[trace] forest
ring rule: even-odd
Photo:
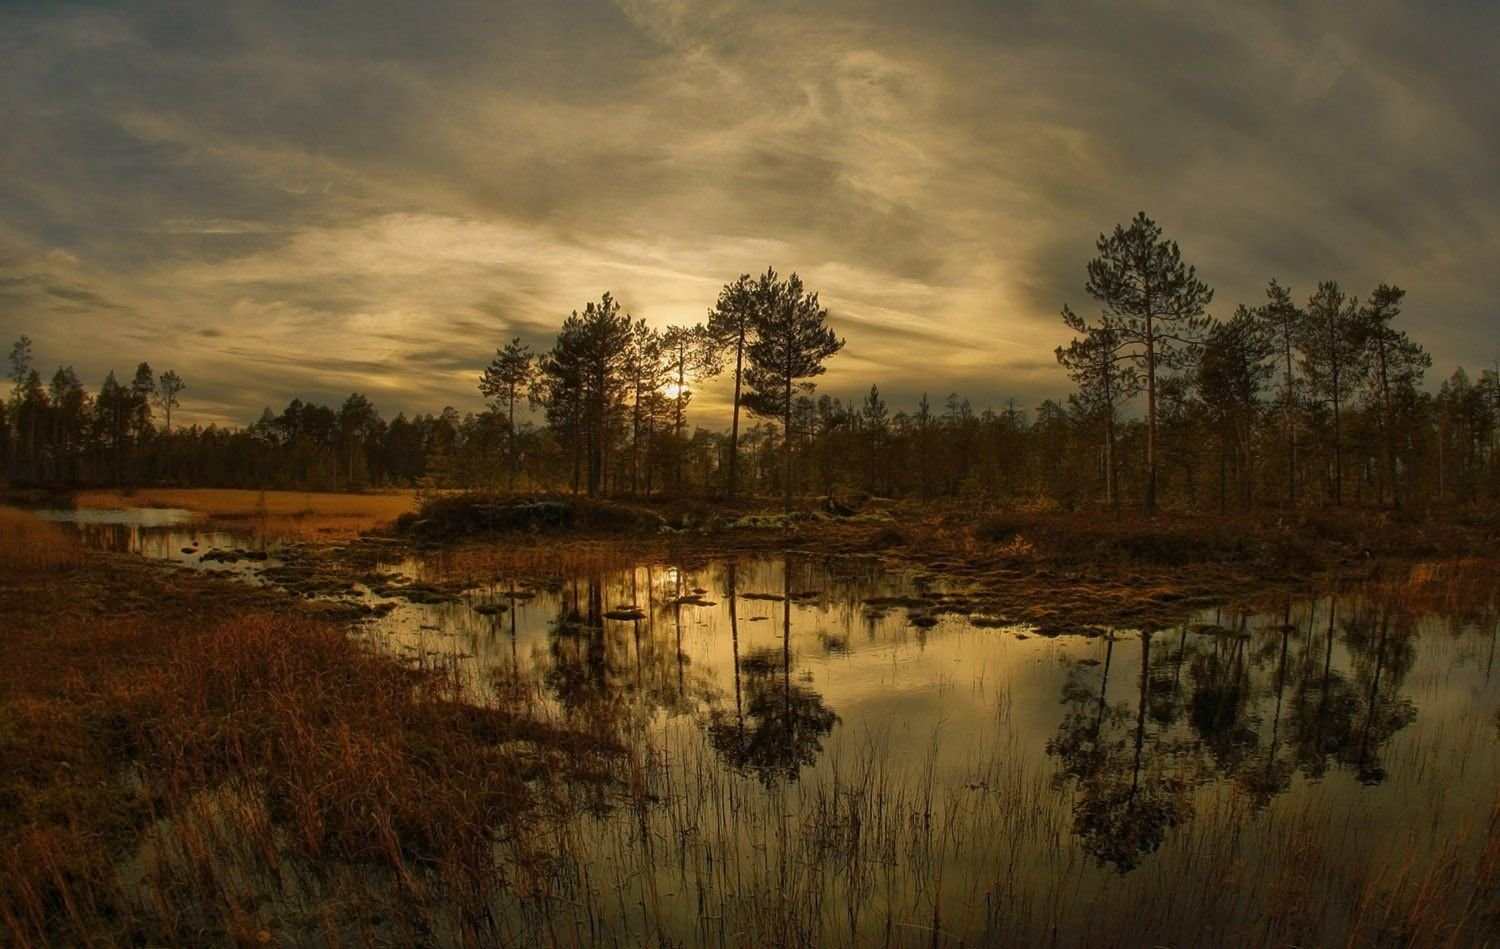
[[[816,391],[815,379],[843,348],[816,293],[771,269],[726,283],[703,323],[658,329],[632,316],[608,293],[565,318],[552,348],[538,354],[516,337],[475,373],[486,409],[386,416],[358,391],[336,406],[298,399],[241,427],[173,425],[190,376],[140,363],[127,383],[112,371],[92,393],[69,365],[45,377],[26,335],[9,350],[10,398],[0,410],[0,468],[14,485],[156,485],[331,490],[412,487],[566,492],[649,499],[659,497],[818,496],[839,507],[869,496],[930,500],[955,498],[1068,510],[1091,506],[1218,511],[1314,504],[1404,505],[1499,497],[1500,371],[1455,367],[1430,391],[1430,357],[1401,327],[1406,291],[1382,282],[1362,297],[1329,279],[1302,296],[1272,278],[1261,301],[1238,304],[1226,318],[1207,314],[1215,296],[1154,222],[1142,214],[1099,239],[1084,289],[1098,313],[1063,306],[1056,357],[1075,385],[1072,393],[1034,405],[975,406],[961,392],[924,392],[914,405],[891,405],[874,380],[866,393],[844,397]],[[733,379],[732,426],[726,431],[691,424],[694,392],[720,374]]]

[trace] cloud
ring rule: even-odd
[[[1408,326],[1439,367],[1492,355],[1500,204],[1488,183],[1500,158],[1500,111],[1485,71],[1500,15],[1480,5],[1376,2],[1355,10],[1308,2],[1016,4],[831,0],[813,12],[793,4],[659,0],[444,3],[420,14],[394,3],[290,4],[266,1],[227,6],[12,7],[0,17],[0,336],[32,335],[39,360],[74,363],[87,380],[145,359],[190,379],[183,419],[240,423],[297,395],[333,401],[364,390],[388,413],[481,405],[473,377],[512,335],[542,350],[565,315],[609,289],[635,315],[658,325],[701,321],[723,284],[743,272],[798,271],[821,296],[847,346],[818,384],[832,393],[961,391],[982,408],[1016,396],[1029,405],[1068,388],[1050,353],[1066,336],[1056,313],[1065,301],[1086,312],[1082,273],[1097,234],[1147,209],[1217,290],[1217,311],[1256,301],[1273,275],[1302,295],[1329,276],[1358,292],[1386,280],[1409,289]],[[696,417],[720,419],[728,394],[724,380],[701,387]]]

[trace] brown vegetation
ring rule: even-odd
[[[77,541],[59,526],[42,520],[29,513],[12,507],[0,506],[0,570],[9,573],[31,573],[75,566],[80,562],[82,554]]]
[[[271,537],[290,539],[336,538],[353,536],[390,523],[415,507],[415,492],[406,489],[375,493],[347,493],[218,489],[184,489],[144,488],[127,490],[88,490],[75,494],[72,501],[79,507],[117,508],[126,507],[180,508],[202,513],[211,525],[262,530]]]
[[[530,853],[536,833],[511,834],[519,820],[540,821],[539,805],[569,785],[564,775],[598,778],[611,754],[612,742],[538,724],[521,696],[513,708],[471,704],[451,676],[375,655],[336,625],[302,617],[290,600],[245,586],[168,573],[147,565],[92,556],[81,567],[32,574],[0,589],[0,613],[12,618],[0,643],[0,664],[28,674],[0,678],[0,756],[7,764],[0,786],[0,926],[19,943],[254,941],[274,937],[291,920],[335,938],[414,938],[438,925],[456,933],[480,914],[501,878],[494,871],[498,845],[515,860],[509,870],[539,866]]]
[[[20,945],[61,942],[364,941],[673,941],[685,931],[665,895],[698,889],[700,924],[753,929],[785,942],[910,940],[965,935],[1016,942],[1065,931],[1090,941],[1150,931],[1175,941],[1321,941],[1347,933],[1350,943],[1462,944],[1499,922],[1500,822],[1362,862],[1333,799],[1277,809],[1257,824],[1237,795],[1218,796],[1163,847],[1159,869],[1110,882],[1096,912],[1079,921],[1066,894],[1099,882],[1079,861],[1047,771],[1016,764],[1011,730],[975,755],[973,782],[946,790],[872,752],[809,777],[798,797],[760,794],[712,761],[693,732],[633,733],[607,713],[572,720],[584,733],[553,724],[523,681],[484,703],[444,669],[416,668],[376,654],[283,594],[80,552],[63,531],[23,513],[0,508],[2,582],[0,664],[28,674],[0,679],[0,926]],[[1154,624],[1213,597],[1306,581],[1317,571],[1375,580],[1390,595],[1439,609],[1493,601],[1492,517],[1416,523],[1373,512],[1283,521],[1175,518],[1118,521],[1048,512],[939,511],[897,507],[876,517],[838,518],[695,510],[693,527],[500,530],[475,543],[432,551],[446,576],[475,580],[612,568],[666,550],[675,560],[742,549],[858,553],[966,583],[972,592],[935,598],[932,610],[991,613],[1056,631],[1093,622]],[[593,820],[608,775],[631,819]],[[621,523],[653,523],[627,511]],[[1414,565],[1403,550],[1431,555]]]

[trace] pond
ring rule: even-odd
[[[204,560],[202,556],[216,550],[232,550],[246,544],[264,550],[265,544],[244,533],[198,527],[202,517],[195,512],[178,508],[58,508],[32,511],[40,518],[70,526],[92,548],[118,553],[137,554],[151,559],[176,563],[209,566],[215,563],[215,559]]]
[[[510,941],[739,941],[736,933],[757,933],[774,943],[1099,942],[1340,942],[1391,913],[1386,897],[1425,872],[1483,861],[1500,783],[1500,678],[1496,674],[1497,613],[1489,600],[1426,613],[1356,585],[1254,605],[1207,608],[1166,630],[1097,628],[1051,637],[991,610],[980,593],[859,560],[775,555],[661,563],[548,577],[502,577],[423,603],[398,594],[403,584],[451,581],[443,560],[386,562],[343,596],[378,608],[356,633],[396,654],[451,665],[478,694],[527,694],[542,714],[572,723],[607,719],[635,739],[629,792],[613,807],[574,816],[550,831],[549,852],[495,899],[496,933]],[[205,535],[159,511],[160,523],[75,519],[91,542],[194,566],[203,558],[183,551],[244,546],[247,538]],[[1473,897],[1434,876],[1429,899],[1440,905]]]

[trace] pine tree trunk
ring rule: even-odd
[[[784,482],[785,512],[789,515],[792,511],[793,496],[792,483],[792,385],[790,373],[786,375],[785,392],[784,439]]]
[[[735,378],[730,439],[729,473],[728,474],[727,499],[731,504],[735,500],[737,488],[738,456],[738,429],[741,395],[743,347],[744,342],[742,334],[736,341]]]
[[[1157,505],[1157,415],[1155,359],[1153,330],[1148,294],[1147,298],[1146,329],[1146,350],[1148,413],[1147,476],[1145,499],[1145,511],[1148,516],[1155,516]]]

